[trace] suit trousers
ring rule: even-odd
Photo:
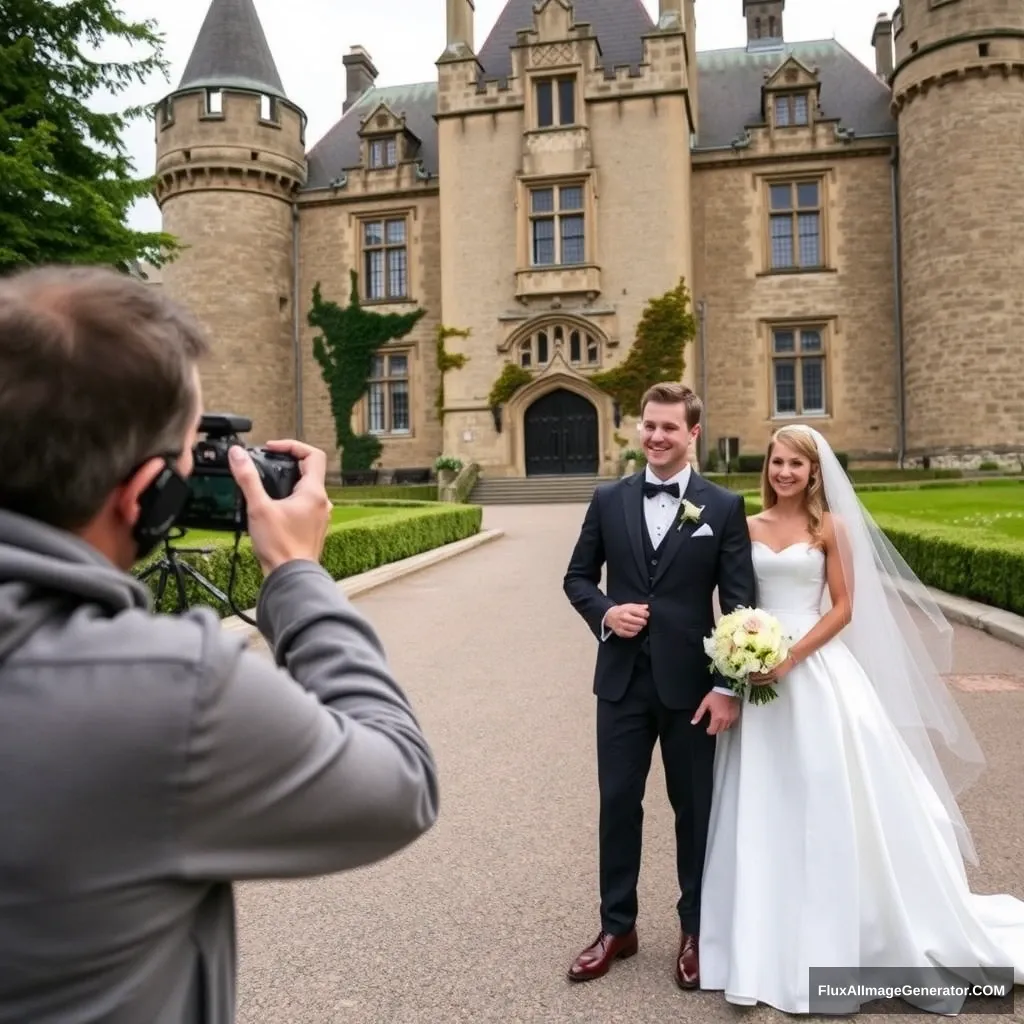
[[[658,696],[648,653],[640,650],[626,694],[618,701],[598,700],[596,717],[598,772],[600,800],[599,843],[601,911],[602,930],[612,934],[625,934],[634,926],[638,911],[637,889],[642,852],[643,803],[656,740],[660,744],[668,797],[675,817],[677,875],[680,893],[676,908],[685,934],[699,934],[701,881],[710,819],[716,737],[707,735],[708,716],[691,725],[694,709],[677,711],[666,708]]]

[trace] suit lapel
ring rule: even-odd
[[[681,548],[699,524],[688,522],[680,525],[679,518],[682,513],[682,505],[680,502],[680,510],[658,551],[658,565],[652,582],[656,586],[675,559]],[[702,503],[701,497],[706,491],[704,483],[697,473],[691,470],[688,486],[681,499],[688,500],[699,507]]]
[[[642,535],[644,510],[642,481],[645,473],[641,471],[628,479],[623,490],[623,510],[628,539],[642,582],[646,585],[648,577]]]

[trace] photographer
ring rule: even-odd
[[[244,448],[232,448],[232,471],[247,501],[250,539],[265,574],[257,609],[258,625],[276,660],[251,651],[206,608],[178,616],[153,615],[148,589],[129,574],[134,563],[161,542],[183,502],[202,405],[198,366],[208,347],[194,320],[155,290],[125,275],[98,269],[45,268],[0,278],[0,1023],[5,1024],[229,1024],[235,1017],[234,880],[315,876],[373,863],[403,849],[431,828],[439,811],[433,756],[372,628],[318,564],[330,516],[323,452],[292,441],[272,446],[300,459],[301,479],[290,497],[272,501]]]

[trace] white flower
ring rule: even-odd
[[[681,529],[684,524],[688,522],[698,523],[705,506],[696,506],[687,499],[683,499],[677,529]]]

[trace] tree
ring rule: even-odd
[[[162,38],[152,22],[125,22],[112,0],[3,0],[0,18],[0,273],[19,266],[53,262],[101,264],[125,269],[138,258],[160,267],[178,247],[170,235],[133,231],[126,223],[131,204],[151,193],[152,181],[136,177],[134,165],[121,138],[128,123],[150,112],[138,106],[104,114],[88,105],[121,93],[133,83],[144,83],[155,70],[167,74]],[[125,44],[145,47],[148,52],[136,60],[101,60],[94,54],[102,47]]]
[[[627,415],[639,415],[642,396],[648,387],[657,382],[681,380],[685,368],[684,349],[696,334],[696,321],[690,305],[690,294],[682,277],[675,287],[661,296],[649,300],[637,328],[635,341],[625,361],[610,370],[594,374],[591,379],[595,386],[612,395]]]
[[[314,339],[313,350],[329,392],[331,408],[336,428],[336,443],[342,451],[342,471],[368,470],[381,452],[381,443],[372,435],[354,435],[351,422],[355,406],[365,392],[374,354],[384,343],[406,336],[426,313],[420,308],[406,314],[383,314],[363,308],[359,302],[357,273],[350,270],[351,288],[349,305],[343,309],[337,303],[323,300],[319,281],[314,287],[312,307],[308,315],[308,323],[321,331]]]

